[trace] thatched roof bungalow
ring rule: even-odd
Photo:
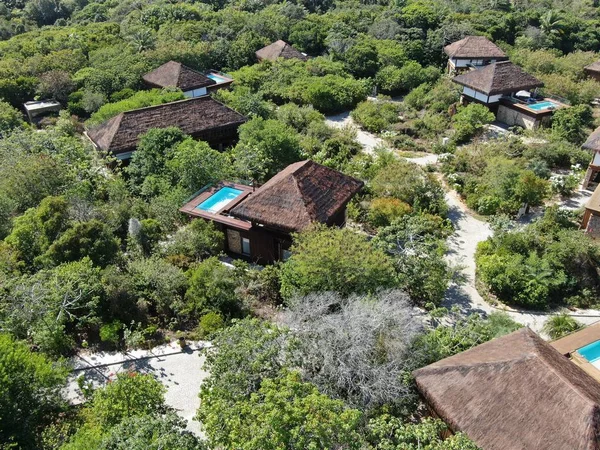
[[[304,53],[300,52],[289,44],[282,40],[279,40],[255,52],[255,54],[259,62],[265,60],[275,61],[279,58],[290,59],[299,59],[304,61],[308,60],[308,56]]]
[[[87,134],[96,147],[123,160],[129,159],[136,147],[140,136],[153,128],[176,127],[196,139],[206,141],[212,146],[216,148],[232,144],[237,140],[237,128],[247,120],[244,116],[208,96],[204,96],[123,112],[100,125],[89,130]]]
[[[586,189],[590,183],[596,183],[600,182],[600,127],[598,127],[590,134],[582,146],[583,149],[590,151],[591,155],[591,160],[586,173],[583,184],[583,188]]]
[[[325,166],[307,160],[292,164],[277,174],[257,190],[225,181],[205,188],[179,210],[193,217],[198,217],[215,222],[226,235],[226,250],[235,255],[241,255],[255,262],[268,263],[287,257],[291,243],[291,233],[304,230],[313,223],[321,223],[330,226],[342,226],[345,222],[346,205],[363,186],[362,182]],[[223,198],[222,202],[214,201],[220,194]]]
[[[529,329],[523,328],[513,333],[493,340],[461,353],[437,362],[414,372],[415,381],[431,412],[445,421],[453,432],[465,432],[482,450],[506,450],[511,449],[534,450],[600,450],[600,384]]]
[[[466,70],[473,66],[475,68],[487,65],[494,62],[507,60],[508,58],[502,49],[488,39],[482,36],[468,36],[460,40],[452,43],[444,47],[444,53],[449,56],[448,65],[448,73],[456,71]]]
[[[169,61],[143,76],[143,79],[146,85],[151,88],[158,88],[175,87],[181,89],[187,97],[199,97],[224,87],[228,87],[234,80],[216,71],[211,71],[206,74],[193,69],[175,61]]]
[[[600,82],[600,61],[597,61],[585,67],[584,68],[585,73],[592,78]]]

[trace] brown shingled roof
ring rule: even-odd
[[[306,160],[289,165],[231,210],[230,214],[236,217],[287,231],[299,231],[307,227],[313,222],[328,223],[364,185],[361,181],[324,166],[318,164],[310,160]]]
[[[306,61],[309,57],[282,40],[279,40],[259,50],[255,53],[258,61],[267,60],[275,61],[278,58],[292,59],[293,58],[300,59]]]
[[[600,152],[600,127],[598,127],[591,133],[585,142],[582,146],[582,148],[589,150],[596,151]]]
[[[528,328],[523,328],[511,334],[495,339],[464,352],[437,362],[414,372],[417,387],[433,410],[445,421],[454,432],[463,431],[483,450],[600,450],[600,384],[576,365],[563,356]]]
[[[503,61],[490,64],[480,69],[470,71],[464,74],[459,75],[453,78],[454,82],[488,95],[506,94],[540,87],[544,85],[542,81],[527,73],[510,61]]]
[[[444,51],[450,58],[485,58],[506,59],[507,57],[505,53],[495,44],[483,36],[468,36],[444,47]]]
[[[123,112],[100,125],[88,131],[88,136],[100,149],[117,154],[134,150],[140,136],[152,128],[164,128],[172,126],[180,129],[185,133],[199,139],[207,138],[210,132],[228,127],[237,127],[246,121],[245,117],[208,96],[189,99]]]
[[[600,61],[597,61],[585,67],[584,68],[585,71],[595,73],[600,73]]]
[[[148,84],[154,87],[164,88],[165,87],[177,87],[184,91],[210,86],[217,83],[200,72],[190,68],[178,62],[170,61],[143,76],[143,80]]]

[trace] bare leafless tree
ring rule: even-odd
[[[411,393],[410,388],[402,381],[406,373],[409,348],[422,327],[418,312],[411,306],[409,297],[401,291],[389,290],[370,297],[352,296],[345,299],[334,293],[319,293],[296,299],[282,318],[289,327],[296,342],[293,359],[303,372],[304,377],[318,385],[324,393],[344,400],[351,405],[363,408],[369,408],[400,401]]]

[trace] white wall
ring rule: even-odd
[[[599,166],[600,166],[600,153],[595,151],[592,163],[592,165]]]
[[[488,96],[484,94],[467,87],[463,87],[463,95],[471,98],[476,99],[486,104],[494,103],[500,100],[501,95]]]
[[[203,96],[207,95],[207,89],[208,88],[204,87],[202,88],[196,89],[184,92],[184,96],[188,98],[194,98]]]

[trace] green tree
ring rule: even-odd
[[[96,266],[104,267],[114,261],[119,251],[119,242],[107,225],[95,219],[90,221],[77,223],[72,227],[65,231],[48,249],[46,256],[52,261],[58,264],[63,262],[76,261],[88,256]]]
[[[543,331],[549,335],[552,340],[558,339],[575,331],[583,327],[579,322],[572,317],[566,312],[564,312],[553,316],[546,320],[544,324]]]
[[[281,291],[284,298],[289,300],[295,295],[304,295],[314,292],[334,291],[346,296],[352,293],[371,293],[383,288],[389,288],[397,285],[396,276],[392,261],[384,252],[373,247],[366,238],[348,229],[328,228],[321,225],[295,235],[292,249],[292,256],[283,265],[281,271]]]
[[[455,130],[454,140],[458,143],[463,143],[475,136],[483,129],[484,125],[488,124],[495,120],[494,114],[484,105],[476,103],[472,103],[459,109],[458,113],[452,118]]]
[[[66,381],[67,370],[58,364],[53,363],[41,354],[32,353],[26,345],[15,341],[8,334],[0,334],[0,440],[10,448],[12,444],[18,448],[29,449],[40,448],[38,440],[42,427],[50,421],[54,415],[62,409],[64,401],[61,396],[61,391]]]
[[[0,101],[0,135],[5,134],[11,131],[16,128],[24,125],[23,118],[22,114],[18,110],[14,108],[7,102]]]
[[[207,257],[218,255],[223,249],[224,243],[224,237],[223,232],[217,229],[215,224],[212,222],[199,219],[200,220],[193,220],[189,225],[184,228],[180,228],[174,235],[172,240],[168,242],[165,248],[165,254],[169,257],[176,258],[182,256],[188,259],[189,262],[197,262]]]
[[[587,105],[572,106],[574,107],[560,109],[554,113],[552,120],[552,134],[559,138],[578,145],[584,142],[587,136],[587,128],[593,124],[592,109]]]

